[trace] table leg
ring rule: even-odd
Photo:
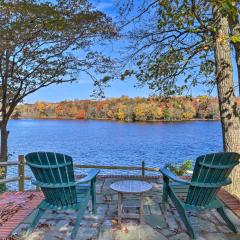
[[[143,193],[141,193],[140,196],[140,224],[144,224],[144,204]]]
[[[120,225],[121,224],[122,210],[122,193],[118,192],[118,224]]]

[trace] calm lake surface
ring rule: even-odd
[[[76,163],[84,164],[103,165],[129,165],[140,166],[143,159],[147,167],[160,167],[169,162],[178,163],[188,159],[193,159],[202,154],[219,151],[222,151],[222,143],[220,122],[210,121],[201,121],[166,123],[126,123],[106,121],[99,121],[91,120],[87,121],[75,120],[11,120],[9,124],[10,135],[9,136],[9,152],[12,154],[10,158],[15,160],[18,154],[26,154],[32,151],[52,151],[59,152],[71,155]],[[109,173],[109,171],[102,171],[102,173]],[[123,173],[130,173],[125,171]]]

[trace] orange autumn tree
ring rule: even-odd
[[[76,116],[76,119],[85,119],[86,115],[86,111],[84,109],[80,109],[82,110],[79,110]]]
[[[46,103],[42,101],[39,101],[35,103],[35,110],[39,113],[38,115],[39,117],[43,117],[46,116],[46,109],[47,105]]]

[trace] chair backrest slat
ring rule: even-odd
[[[192,177],[191,184],[189,188],[188,193],[186,200],[186,204],[197,206],[204,206],[210,203],[216,195],[218,191],[219,191],[221,187],[221,183],[224,183],[227,179],[232,170],[239,162],[240,155],[237,153],[229,152],[227,153],[216,153],[204,155],[197,158],[196,161]],[[200,184],[205,182],[206,186]]]
[[[45,196],[46,201],[51,204],[56,206],[61,207],[72,205],[77,203],[76,187],[72,183],[76,182],[75,181],[72,158],[66,155],[58,153],[46,152],[34,152],[26,155],[26,159],[27,163],[30,167],[36,179],[42,186],[41,188]],[[49,187],[46,186],[49,185]]]
[[[56,201],[58,205],[61,205],[62,204],[61,199],[60,193],[55,191],[53,192],[52,193],[53,198],[52,201]],[[53,183],[57,183],[59,181],[57,181],[53,172],[55,168],[48,167],[49,171],[50,174],[49,175],[50,180],[49,181]],[[43,158],[47,160],[47,166],[50,166],[51,165],[51,161],[50,161],[47,153],[46,152],[42,153],[38,153],[41,155],[44,155],[40,157],[40,159]],[[54,159],[55,160],[55,164],[57,164],[56,160]]]

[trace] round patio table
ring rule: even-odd
[[[152,185],[144,181],[132,180],[125,180],[123,181],[119,181],[111,184],[110,187],[113,190],[118,192],[118,224],[121,224],[121,221],[122,217],[131,218],[139,218],[140,220],[140,224],[144,224],[144,201],[143,197],[144,193],[152,189]],[[138,214],[123,214],[123,194],[139,194],[140,196],[140,213]]]

